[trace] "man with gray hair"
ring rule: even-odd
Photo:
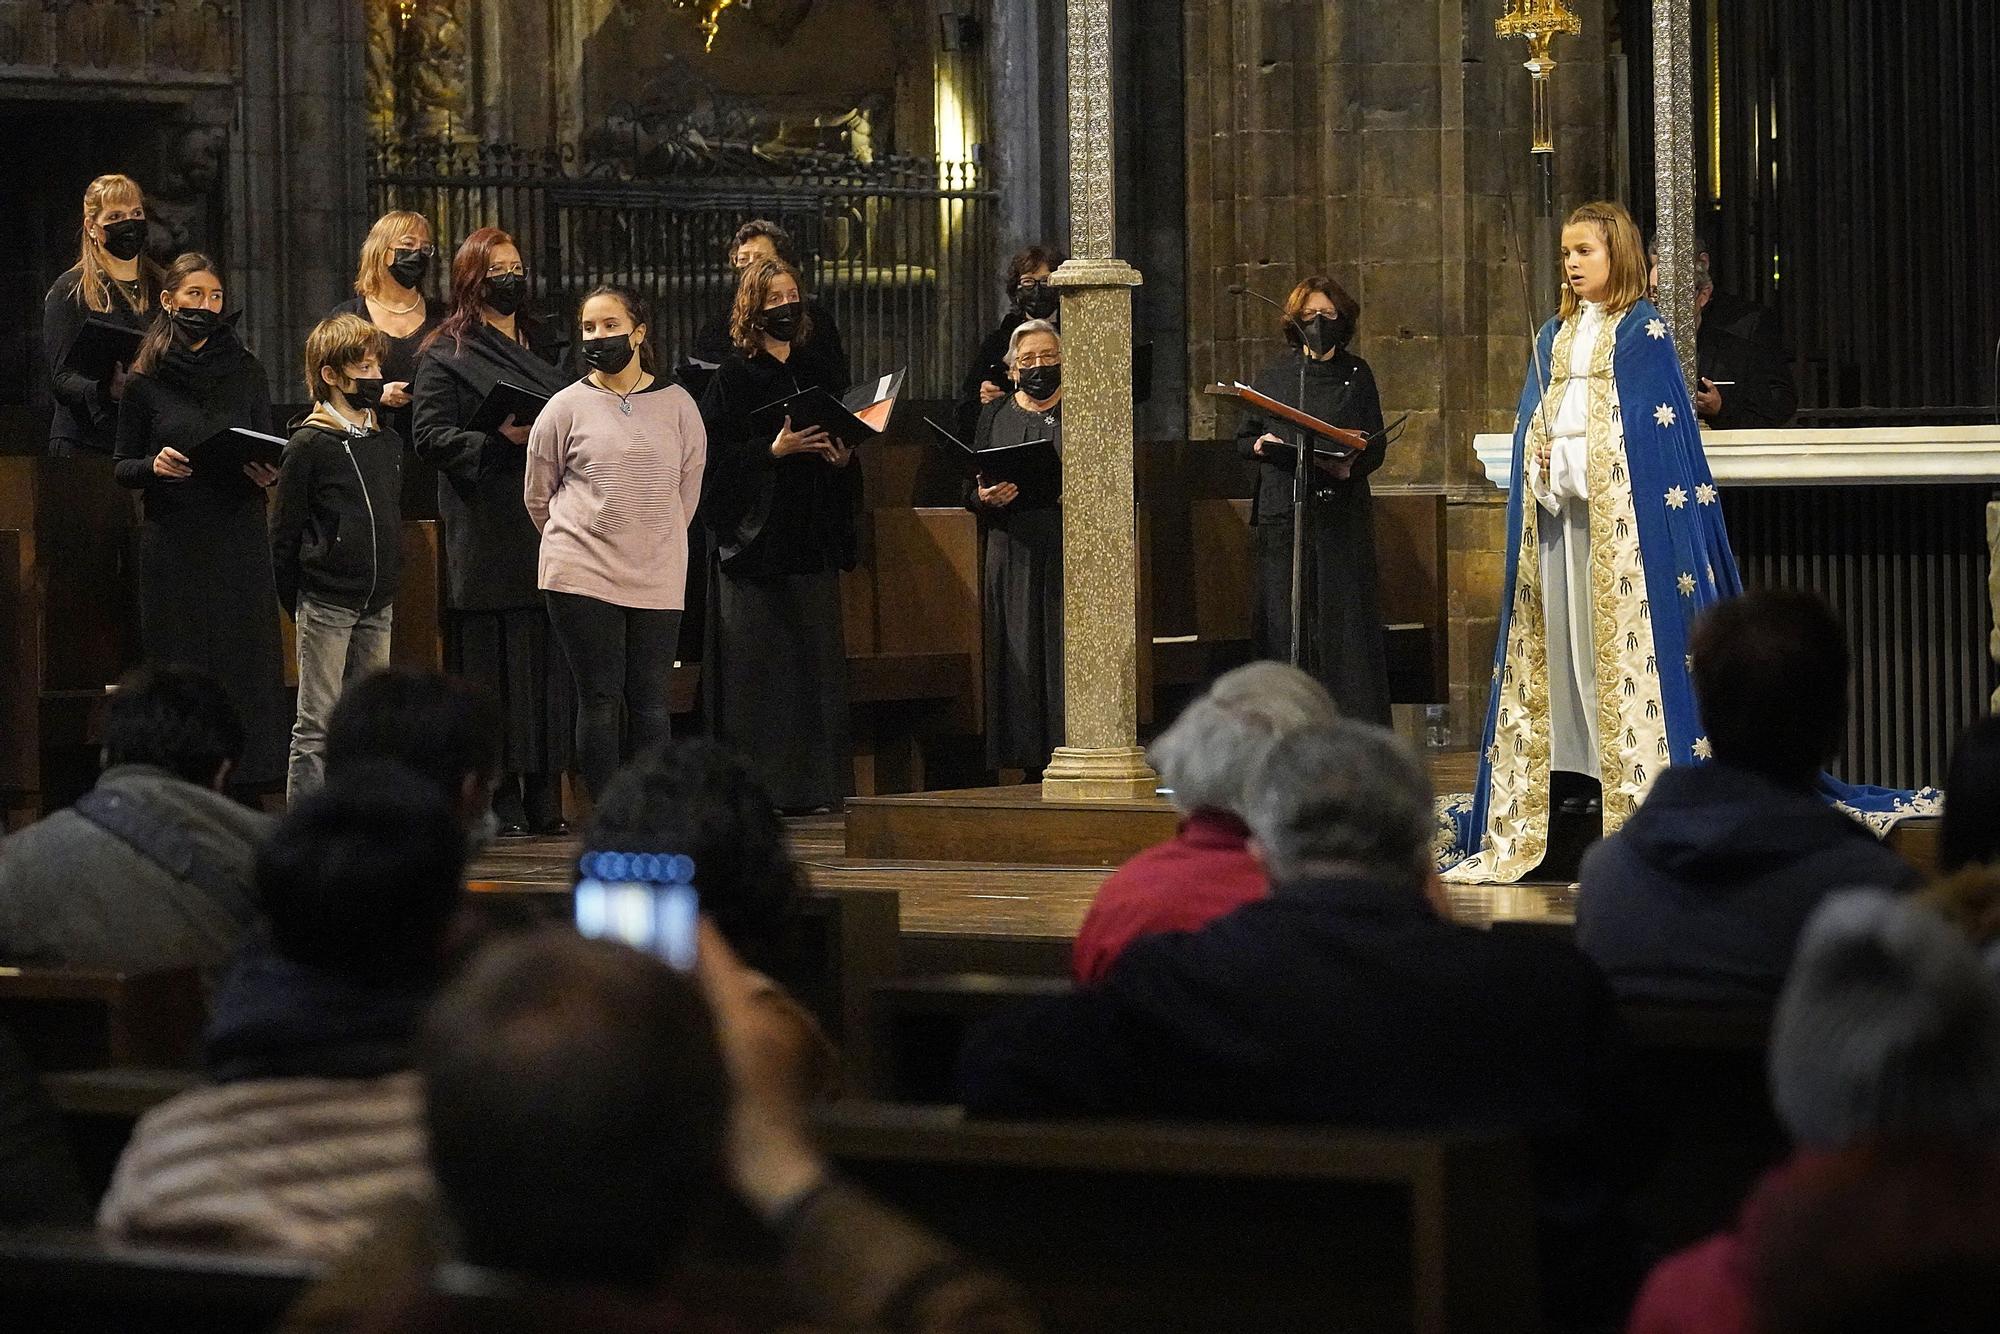
[[[1569,1171],[1589,1173],[1587,1142],[1611,1096],[1604,1086],[1613,1017],[1609,990],[1590,963],[1567,944],[1463,928],[1441,917],[1431,855],[1431,787],[1415,753],[1385,728],[1336,719],[1298,728],[1272,742],[1243,795],[1255,847],[1272,876],[1272,893],[1192,932],[1154,935],[1133,943],[1098,985],[1001,1015],[972,1035],[961,1065],[961,1093],[971,1112],[993,1114],[1116,1114],[1412,1127],[1471,1124],[1515,1128],[1570,1156]]]
[[[1182,817],[1174,838],[1136,854],[1103,882],[1073,946],[1072,969],[1077,982],[1100,982],[1131,942],[1156,933],[1194,930],[1269,893],[1269,876],[1250,850],[1244,786],[1276,739],[1298,729],[1332,722],[1339,714],[1325,687],[1298,668],[1272,661],[1256,661],[1223,674],[1152,744],[1149,757]]]

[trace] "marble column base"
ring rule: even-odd
[[[1056,749],[1043,775],[1041,793],[1044,801],[1073,800],[1095,801],[1141,799],[1154,797],[1160,778],[1146,763],[1144,751],[1136,746],[1095,749],[1063,746]]]

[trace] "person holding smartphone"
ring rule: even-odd
[[[224,681],[245,724],[246,746],[232,781],[246,790],[273,786],[283,777],[289,717],[284,687],[278,605],[267,533],[265,491],[277,481],[277,469],[254,461],[233,469],[196,466],[197,447],[233,426],[268,433],[272,423],[268,378],[259,360],[237,339],[233,319],[223,316],[225,291],[216,263],[192,251],[174,260],[164,276],[157,315],[138,349],[118,414],[114,472],[118,482],[143,496],[138,569],[142,646],[148,664],[205,667]]]
[[[576,754],[591,797],[599,798],[623,761],[671,735],[671,683],[686,595],[689,533],[699,501],[707,451],[705,429],[688,391],[654,373],[650,308],[637,292],[602,286],[585,296],[577,318],[585,377],[553,397],[530,433],[524,503],[542,536],[538,580],[579,693]]]
[[[486,226],[469,235],[453,259],[450,311],[426,340],[413,391],[416,453],[440,472],[437,494],[444,535],[446,586],[444,631],[446,670],[481,684],[500,700],[505,719],[504,772],[494,800],[502,834],[562,832],[560,777],[568,762],[574,705],[573,689],[536,582],[541,538],[523,500],[530,423],[509,418],[490,431],[469,429],[487,395],[502,382],[551,396],[571,382],[558,363],[565,340],[522,312],[530,289],[520,250],[506,231]]]
[[[64,367],[70,350],[85,321],[93,317],[143,332],[157,304],[161,270],[146,254],[148,226],[142,188],[128,176],[109,174],[96,177],[84,191],[79,261],[55,281],[45,299],[43,317],[44,345],[54,403],[48,446],[49,455],[63,458],[81,452],[110,455],[115,447],[118,409],[130,367],[116,367],[108,378],[94,379]]]
[[[850,793],[847,672],[838,574],[854,566],[861,477],[851,449],[817,429],[796,429],[786,417],[774,432],[758,411],[814,385],[840,397],[850,374],[843,354],[818,342],[797,270],[781,259],[763,259],[745,269],[732,313],[734,350],[719,368],[701,403],[709,450],[703,510],[711,544],[701,695],[709,735],[745,755],[781,810],[801,812],[832,806]]]

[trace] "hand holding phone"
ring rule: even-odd
[[[616,940],[653,954],[680,972],[692,972],[698,959],[699,897],[693,883],[696,869],[692,859],[682,854],[602,851],[583,854],[578,863],[579,876],[573,895],[576,927],[586,937]]]

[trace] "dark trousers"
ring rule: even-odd
[[[597,799],[626,759],[671,735],[670,689],[682,611],[634,609],[575,594],[547,590],[545,594],[556,636],[570,665],[579,697],[576,725],[576,750],[582,775],[593,799]]]

